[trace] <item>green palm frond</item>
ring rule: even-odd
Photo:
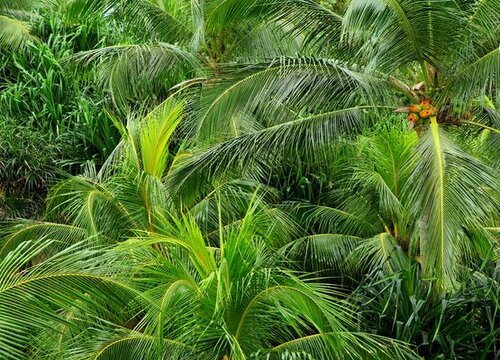
[[[50,240],[39,244],[27,242],[22,244],[1,261],[0,272],[0,297],[1,301],[0,310],[0,329],[1,357],[7,359],[16,359],[23,358],[34,333],[56,322],[63,323],[68,319],[59,318],[53,308],[69,309],[73,306],[84,308],[88,306],[94,307],[95,312],[107,312],[111,309],[125,309],[140,293],[125,283],[107,276],[105,272],[107,268],[104,263],[99,264],[95,262],[96,255],[100,252],[83,250],[79,245],[72,246],[52,257],[35,266],[28,267],[31,260],[41,255],[46,247],[50,246]],[[83,295],[92,292],[92,297]]]
[[[322,271],[334,270],[342,273],[347,267],[346,261],[350,255],[359,244],[363,242],[363,238],[348,235],[338,234],[316,234],[301,238],[293,241],[284,246],[280,249],[286,256],[301,263],[300,268]]]
[[[333,59],[287,58],[280,58],[268,63],[245,66],[230,66],[225,69],[219,69],[218,80],[206,87],[202,92],[202,105],[192,121],[192,132],[203,141],[213,143],[221,139],[234,136],[232,121],[251,115],[261,122],[273,121],[265,125],[270,126],[289,121],[292,114],[307,116],[351,107],[360,96],[375,93],[379,95],[384,92],[383,82],[379,79],[364,75],[352,70],[346,65]]]
[[[417,141],[416,133],[395,128],[388,130],[381,130],[378,134],[358,139],[361,153],[358,159],[353,166],[353,178],[346,186],[363,189],[366,196],[378,194],[378,211],[381,216],[397,225],[399,221],[405,223],[404,206],[401,195],[407,183],[415,161],[415,149]]]
[[[365,42],[361,48],[370,57],[374,56],[372,60],[368,58],[364,61],[374,61],[378,70],[391,71],[415,61],[421,64],[427,61],[437,68],[442,67],[445,56],[449,50],[458,44],[460,25],[461,21],[459,9],[454,1],[429,2],[422,0],[415,1],[401,0],[379,0],[367,2],[362,0],[355,0],[350,2],[344,18],[344,28],[345,36],[353,42]],[[431,79],[426,78],[428,86]],[[370,47],[377,50],[371,52]]]
[[[395,238],[387,233],[381,233],[370,239],[366,239],[349,255],[348,260],[351,269],[355,269],[364,268],[366,274],[376,269],[382,269],[389,273],[393,273],[406,265],[407,259],[405,255],[397,243]]]
[[[252,168],[258,169],[272,163],[277,156],[300,156],[310,159],[316,158],[318,149],[332,141],[335,136],[354,132],[360,129],[362,115],[364,107],[354,107],[336,110],[315,115],[301,117],[259,130],[245,133],[211,147],[207,150],[192,154],[181,162],[178,162],[171,172],[168,180],[175,186],[181,186],[185,183],[194,182],[200,184],[214,178],[219,178],[232,172],[240,173],[244,170],[250,173]],[[261,170],[256,170],[256,175]]]
[[[284,206],[290,207],[301,215],[308,225],[314,228],[318,228],[323,233],[332,233],[347,234],[355,236],[364,237],[372,236],[381,231],[383,227],[376,213],[373,213],[371,208],[366,206],[365,202],[354,202],[350,204],[346,204],[348,208],[337,208],[324,205],[312,205],[296,203]]]
[[[464,234],[463,227],[469,225],[480,227],[489,214],[498,212],[495,205],[498,200],[498,175],[495,170],[489,168],[460,150],[447,136],[444,130],[434,120],[422,141],[419,152],[421,157],[412,175],[414,182],[411,191],[411,201],[415,209],[420,215],[420,249],[423,269],[425,274],[436,279],[438,287],[446,289],[454,286],[457,272],[460,263],[458,259],[470,251],[470,245]]]
[[[500,107],[500,97],[497,90],[500,84],[499,75],[500,77],[500,48],[497,44],[496,47],[487,53],[478,58],[474,58],[470,63],[463,63],[460,69],[450,76],[449,81],[442,95],[442,100],[447,98],[451,100],[455,108],[459,108],[462,112],[470,106],[471,94],[473,99],[477,99],[480,101],[486,97],[493,99],[496,107]]]
[[[9,50],[13,50],[20,49],[24,47],[30,42],[37,40],[30,32],[29,25],[27,22],[3,15],[0,12],[0,48]]]
[[[57,223],[34,221],[16,221],[13,225],[5,227],[5,230],[2,229],[2,234],[0,242],[0,258],[4,258],[11,251],[15,249],[22,243],[28,241],[35,241],[41,238],[53,240],[53,244],[60,248],[83,241],[87,235],[85,229],[70,225]]]
[[[352,349],[356,349],[352,354],[345,354],[338,341],[332,340],[332,333],[317,334],[306,336],[278,345],[271,350],[269,359],[327,359],[333,356],[340,359],[354,359],[360,357],[383,359],[420,359],[412,350],[407,348],[405,343],[389,339],[375,335],[348,332],[344,334],[333,334],[342,338]]]
[[[146,354],[160,358],[165,357],[182,357],[193,352],[186,345],[178,341],[166,339],[160,340],[154,336],[146,335],[140,332],[135,332],[131,331],[120,336],[115,336],[106,340],[98,351],[84,353],[82,359],[88,359],[101,360],[123,358],[125,353],[128,359],[139,358]]]
[[[141,221],[145,221],[143,217],[138,216],[137,210],[132,207],[125,206],[126,202],[119,197],[122,195],[119,188],[114,187],[112,182],[100,183],[93,179],[82,177],[73,177],[62,182],[54,188],[50,196],[48,206],[49,216],[61,217],[69,223],[86,230],[89,236],[96,236],[101,235],[115,240],[127,235],[131,228],[142,228]],[[120,178],[123,189],[127,184],[124,178]]]
[[[161,112],[155,111],[142,120],[140,139],[140,146],[142,158],[142,164],[144,171],[159,178],[162,177],[167,166],[167,159],[169,154],[168,147],[172,135],[182,118],[181,114],[183,109],[183,104],[180,103],[170,107],[165,105],[161,107]]]
[[[469,8],[464,9],[468,15],[466,28],[470,35],[469,41],[473,41],[475,52],[484,52],[484,49],[491,49],[498,46],[498,38],[500,34],[500,1],[496,0],[485,0],[485,1],[466,3]]]
[[[125,0],[122,6],[122,11],[124,12],[125,20],[133,21],[135,26],[143,32],[143,36],[146,35],[148,39],[154,39],[172,44],[188,44],[192,37],[195,30],[194,25],[189,22],[191,13],[188,18],[183,14],[173,12],[163,8],[152,1],[146,0]],[[188,1],[183,4],[179,1],[179,5],[191,10]]]
[[[95,66],[98,71],[99,83],[110,91],[117,106],[122,107],[127,105],[129,101],[134,100],[156,99],[159,93],[166,90],[186,77],[194,76],[199,70],[200,66],[196,58],[188,52],[175,45],[160,42],[156,43],[137,45],[133,44],[112,46],[79,53],[67,60],[85,66]]]

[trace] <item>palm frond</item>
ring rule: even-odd
[[[486,97],[493,99],[496,107],[500,107],[500,96],[497,90],[500,84],[499,75],[500,77],[500,46],[478,58],[474,58],[472,62],[462,64],[463,67],[450,76],[449,82],[441,96],[441,101],[448,99],[452,99],[452,105],[462,112],[470,108],[470,99],[477,99],[480,101]]]
[[[379,219],[364,202],[353,202],[346,208],[337,208],[324,205],[313,205],[297,203],[284,204],[284,207],[296,212],[310,227],[319,229],[322,233],[345,234],[362,237],[367,237],[372,236],[384,229]]]
[[[260,123],[271,122],[266,125],[276,125],[290,120],[290,113],[306,117],[312,115],[352,107],[356,99],[374,93],[379,95],[385,91],[381,80],[353,71],[346,65],[333,59],[287,58],[279,58],[269,63],[240,66],[230,66],[225,69],[218,69],[217,80],[202,90],[202,104],[192,120],[191,130],[201,141],[212,143],[234,136],[232,122],[246,116],[251,115]]]
[[[186,77],[193,77],[200,68],[195,56],[175,45],[161,43],[156,43],[137,45],[133,44],[112,46],[78,53],[66,61],[87,66],[95,66],[98,71],[98,76],[100,84],[110,91],[116,105],[120,107],[127,106],[128,102],[135,99],[146,100],[156,99],[159,93],[166,90]]]
[[[338,234],[316,234],[295,240],[287,244],[280,249],[285,255],[293,260],[300,262],[300,269],[310,269],[313,271],[329,271],[333,269],[338,272],[343,272],[347,267],[346,260],[352,252],[359,244],[363,242],[363,238],[348,235]]]
[[[381,233],[370,239],[366,239],[350,254],[347,260],[351,269],[356,269],[363,268],[365,273],[369,273],[377,269],[386,271],[388,273],[393,273],[406,265],[407,259],[404,253],[398,245],[395,238],[387,233]]]
[[[367,2],[362,0],[352,0],[349,5],[344,18],[344,28],[345,36],[352,42],[362,46],[362,51],[369,56],[364,61],[375,63],[378,71],[391,71],[415,61],[421,64],[426,60],[438,68],[442,67],[447,51],[458,43],[461,18],[459,9],[454,1],[429,2],[422,0],[413,1],[405,0],[379,0]]]
[[[312,44],[316,45],[332,43],[340,38],[341,16],[314,1],[308,0],[273,0],[269,1],[263,0],[246,0],[242,1],[228,0],[207,2],[206,10],[207,16],[206,24],[208,32],[219,33],[228,28],[237,29],[242,24],[253,27],[263,24],[275,25],[277,32],[282,34],[281,42],[291,39],[298,39],[303,45]],[[274,44],[279,46],[279,42]]]
[[[410,348],[403,342],[392,340],[379,336],[360,333],[327,333],[315,334],[295,339],[277,346],[272,349],[269,354],[269,359],[326,359],[333,356],[337,358],[354,359],[360,357],[383,359],[419,359],[420,357]],[[354,350],[352,353],[345,354],[345,349],[339,341],[334,340],[334,336],[340,338]]]
[[[173,106],[161,106],[161,112],[154,112],[144,119],[141,125],[140,144],[142,159],[142,164],[144,171],[159,178],[162,177],[167,166],[167,159],[169,154],[168,147],[172,135],[182,118],[181,114],[184,104],[180,103]]]
[[[195,30],[194,25],[187,21],[191,19],[182,17],[178,18],[171,11],[167,11],[153,1],[145,0],[125,0],[122,5],[121,9],[126,20],[134,22],[134,26],[138,27],[148,39],[154,39],[158,41],[173,44],[189,44]]]
[[[495,204],[498,200],[498,177],[496,171],[484,165],[475,159],[462,152],[447,136],[443,129],[433,120],[430,129],[422,140],[419,152],[421,157],[412,175],[415,181],[413,187],[410,191],[412,203],[415,211],[420,214],[420,249],[424,272],[428,276],[435,278],[438,287],[447,289],[454,286],[458,267],[460,263],[458,259],[470,250],[468,241],[464,236],[463,227],[469,225],[482,226],[482,219],[488,218],[488,214],[496,213]]]
[[[99,267],[95,260],[99,252],[83,250],[79,244],[70,247],[36,266],[28,267],[30,261],[40,255],[46,247],[50,246],[50,241],[39,243],[24,242],[0,261],[0,311],[0,344],[0,355],[6,359],[16,359],[23,358],[34,332],[44,329],[55,321],[61,323],[67,320],[63,317],[59,317],[52,307],[62,309],[68,309],[74,306],[83,308],[87,305],[106,312],[106,308],[123,309],[129,306],[134,299],[140,294],[128,284],[107,276],[106,272],[108,267],[102,262]],[[93,294],[92,298],[84,294],[89,292]]]
[[[364,106],[335,110],[320,114],[302,117],[262,129],[244,134],[211,147],[207,150],[192,155],[177,163],[170,173],[167,181],[177,188],[181,187],[184,183],[195,182],[200,185],[214,178],[219,178],[232,172],[241,173],[245,168],[247,172],[252,168],[265,167],[273,162],[276,156],[299,156],[311,159],[316,157],[318,149],[333,140],[335,136],[354,132],[360,128]]]
[[[464,10],[468,14],[466,27],[467,31],[466,35],[471,35],[467,39],[473,43],[475,52],[478,53],[484,52],[484,49],[491,49],[498,46],[498,37],[500,34],[500,2],[497,0],[484,0],[486,1],[474,2],[467,4],[469,6]]]
[[[15,50],[23,48],[30,42],[37,40],[30,32],[29,24],[27,22],[10,17],[0,14],[0,48],[8,50]]]
[[[75,226],[65,224],[57,223],[34,221],[16,221],[15,223],[2,230],[2,236],[0,242],[0,258],[4,258],[9,252],[15,249],[22,243],[28,241],[35,241],[42,238],[51,240],[53,244],[60,248],[83,241],[87,235],[86,230]]]

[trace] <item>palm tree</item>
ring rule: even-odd
[[[330,178],[331,190],[325,192],[316,205],[294,202],[284,205],[297,213],[311,234],[286,245],[283,250],[304,262],[313,270],[332,270],[353,276],[378,270],[388,274],[404,269],[416,262],[420,265],[424,274],[437,289],[451,289],[459,286],[458,276],[478,261],[495,261],[495,252],[498,246],[494,231],[498,224],[496,205],[499,199],[498,171],[466,153],[444,134],[430,130],[420,138],[413,132],[391,124],[391,129],[379,129],[373,134],[363,136],[342,146],[348,148],[337,167],[345,169],[342,174]]]
[[[351,1],[342,17],[318,6],[308,20],[299,24],[301,30],[319,23],[321,30],[301,42],[303,54],[318,53],[315,58],[285,56],[269,61],[261,59],[252,64],[219,66],[216,77],[200,91],[202,101],[190,118],[190,134],[204,150],[186,160],[172,176],[172,182],[181,185],[199,182],[200,177],[210,178],[225,174],[230,169],[255,166],[255,172],[268,173],[277,159],[300,156],[311,162],[321,148],[337,135],[357,130],[367,110],[376,108],[380,113],[386,107],[410,113],[409,119],[417,125],[417,132],[421,134],[419,149],[412,158],[419,163],[414,165],[411,202],[411,213],[417,215],[418,251],[425,276],[439,278],[437,288],[450,290],[455,274],[454,265],[461,252],[456,249],[467,246],[462,235],[463,220],[468,221],[470,213],[464,212],[481,198],[484,204],[491,204],[497,195],[491,190],[497,188],[496,171],[484,167],[457,147],[447,133],[450,126],[463,124],[476,125],[490,133],[494,144],[498,147],[498,87],[500,56],[497,38],[500,6],[496,0],[473,4],[469,2],[383,1]],[[484,217],[497,211],[478,208],[478,216]],[[296,25],[291,18],[286,24],[289,29]],[[463,172],[457,171],[457,166],[463,166]]]

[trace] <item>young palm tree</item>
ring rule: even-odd
[[[265,357],[272,359],[318,359],[371,357],[393,359],[417,358],[404,344],[386,338],[357,331],[352,310],[335,288],[289,270],[281,257],[266,246],[267,237],[262,235],[261,207],[254,203],[239,224],[221,233],[218,247],[210,246],[192,216],[161,218],[157,233],[138,232],[136,236],[114,247],[89,249],[77,244],[36,265],[29,266],[29,261],[40,254],[48,244],[25,242],[1,261],[0,314],[0,352],[5,359],[33,358],[102,359],[170,358],[175,359],[241,359]]]
[[[215,241],[218,235],[216,230],[221,226],[236,223],[245,213],[250,201],[257,193],[269,200],[273,198],[273,190],[249,179],[241,180],[214,181],[200,193],[186,188],[184,193],[176,192],[175,187],[166,181],[180,159],[190,154],[172,139],[183,115],[185,102],[172,99],[165,102],[141,120],[131,117],[125,127],[116,119],[116,125],[122,134],[122,140],[98,172],[90,165],[83,175],[70,177],[54,186],[49,197],[47,211],[47,221],[23,221],[5,230],[3,239],[0,245],[0,253],[3,257],[24,241],[45,237],[58,240],[61,246],[89,239],[95,243],[112,243],[126,239],[138,231],[156,232],[158,218],[170,214],[180,216],[188,213],[196,219],[203,231]],[[276,208],[272,213],[276,235],[285,236],[286,232],[286,219]],[[218,205],[219,201],[225,204],[221,209]]]

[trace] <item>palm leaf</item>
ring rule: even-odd
[[[174,45],[161,43],[157,43],[137,45],[133,44],[127,45],[118,45],[82,52],[75,55],[67,60],[84,66],[95,65],[98,70],[99,83],[111,92],[115,104],[120,107],[126,106],[129,100],[138,99],[156,99],[159,92],[179,82],[186,77],[193,76],[199,69],[198,61],[189,53]]]
[[[65,246],[82,241],[83,241],[87,234],[85,230],[71,225],[56,223],[33,221],[24,221],[22,222],[17,222],[4,230],[2,230],[3,235],[0,242],[0,258],[4,257],[11,251],[17,248],[22,243],[26,241],[33,241],[42,238],[49,239],[57,242],[58,247]]]
[[[302,117],[238,136],[232,139],[213,146],[207,150],[192,155],[181,162],[176,163],[175,167],[170,171],[168,181],[178,189],[185,183],[195,182],[200,185],[213,178],[219,178],[232,172],[247,171],[271,164],[276,156],[302,156],[308,159],[316,158],[318,149],[331,141],[335,136],[355,131],[360,128],[362,111],[365,107],[355,107],[331,111],[316,115]]]
[[[350,69],[347,65],[333,59],[318,60],[307,58],[280,58],[268,63],[245,66],[234,66],[218,69],[218,79],[213,85],[209,82],[201,94],[202,100],[200,108],[192,119],[191,132],[201,140],[212,144],[221,139],[234,136],[232,122],[250,116],[262,123],[272,121],[266,125],[275,125],[288,121],[293,113],[306,117],[312,115],[352,107],[357,97],[370,93],[383,92],[382,81],[359,73]]]
[[[359,246],[358,245],[348,257],[348,262],[351,269],[356,269],[363,268],[367,274],[376,269],[383,269],[389,273],[393,273],[406,265],[407,258],[398,245],[395,238],[387,233],[381,233],[370,239],[363,240]],[[357,271],[353,271],[355,274]]]
[[[161,112],[154,112],[144,119],[141,125],[140,144],[142,159],[142,164],[144,171],[159,178],[162,177],[167,166],[167,158],[169,153],[168,146],[172,135],[182,118],[181,113],[183,109],[183,103],[167,106],[165,104],[161,108]]]
[[[367,2],[362,0],[352,0],[349,5],[344,18],[344,27],[346,36],[351,42],[360,44],[363,50],[368,56],[364,61],[376,61],[376,68],[380,71],[392,71],[415,60],[422,65],[427,61],[439,69],[443,64],[448,50],[458,43],[460,18],[460,12],[454,1],[429,2],[422,0],[415,1],[403,0],[379,0]],[[430,81],[427,76],[426,81],[428,86]],[[375,47],[376,52],[370,50]],[[369,59],[374,56],[373,60]]]
[[[11,50],[15,50],[24,48],[28,43],[36,40],[36,38],[30,33],[29,24],[26,22],[10,17],[0,14],[0,48]]]
[[[140,294],[124,282],[108,277],[104,274],[107,267],[102,262],[100,268],[96,266],[95,258],[98,253],[85,251],[78,245],[73,246],[33,267],[26,267],[32,259],[42,254],[45,248],[51,245],[49,241],[38,244],[27,242],[22,244],[1,261],[0,268],[0,297],[1,301],[0,322],[0,355],[6,359],[17,359],[25,357],[24,353],[34,332],[44,329],[55,321],[63,324],[67,319],[57,317],[57,313],[47,305],[68,309],[75,305],[83,307],[87,304],[103,311],[107,308],[123,309]],[[90,292],[92,297],[83,295]]]
[[[433,118],[432,123],[420,146],[420,151],[421,158],[411,177],[416,179],[410,194],[415,211],[419,211],[421,232],[420,249],[422,262],[425,275],[435,278],[438,288],[448,289],[454,286],[456,279],[457,269],[460,263],[458,259],[470,250],[468,242],[464,237],[462,226],[469,224],[474,224],[481,227],[481,219],[485,219],[488,215],[497,211],[494,205],[498,198],[498,177],[495,171],[482,164],[475,159],[467,155],[451,142],[444,131]]]
[[[500,84],[499,76],[500,74],[500,50],[499,46],[469,63],[462,64],[462,67],[451,75],[445,89],[440,100],[444,101],[445,97],[452,99],[452,104],[463,112],[470,104],[470,99],[485,99],[486,96],[494,99],[496,107],[500,106],[500,97],[497,91]]]

